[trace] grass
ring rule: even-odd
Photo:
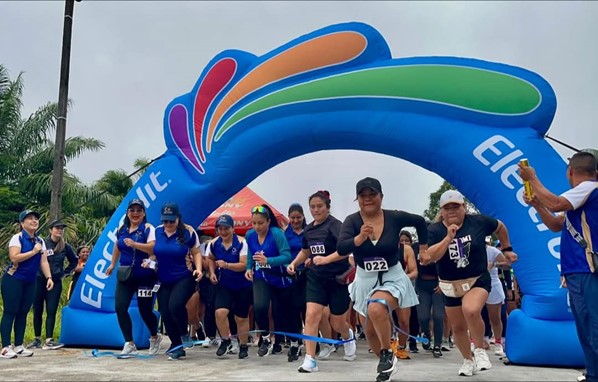
[[[58,311],[56,317],[56,323],[54,331],[54,338],[57,342],[60,338],[61,322],[61,316],[62,308],[67,305],[67,296],[68,288],[72,280],[73,279],[69,277],[62,280],[63,284],[63,288],[60,300]],[[27,317],[27,323],[24,340],[24,344],[28,344],[30,342],[34,339],[33,318],[33,309],[31,309]],[[42,325],[42,337],[45,333],[45,319],[46,315],[44,310]],[[0,314],[3,314],[4,310],[4,306],[2,297],[0,294]],[[14,330],[11,334],[11,341],[14,341]]]

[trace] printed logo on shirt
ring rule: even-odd
[[[454,261],[457,268],[466,268],[469,264],[469,259],[471,244],[471,235],[466,236],[461,238],[456,238],[452,240],[448,248],[449,256],[450,260]]]

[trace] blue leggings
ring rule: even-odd
[[[5,273],[2,278],[1,285],[1,293],[3,300],[3,313],[0,325],[0,329],[2,340],[2,348],[11,345],[11,334],[14,326],[14,346],[21,346],[23,343],[27,320],[27,315],[32,305],[35,293],[35,281],[27,282],[18,279],[11,275]]]

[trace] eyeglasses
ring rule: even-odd
[[[268,211],[267,210],[264,206],[259,205],[252,208],[251,211],[252,214],[257,213],[265,215],[268,215]]]

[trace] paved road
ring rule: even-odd
[[[351,362],[342,360],[342,348],[328,359],[319,361],[320,372],[311,374],[297,373],[298,362],[291,363],[287,361],[286,353],[260,358],[256,354],[257,348],[251,346],[249,359],[239,360],[234,354],[223,358],[216,357],[214,348],[195,348],[187,351],[187,359],[170,362],[164,354],[150,359],[137,359],[121,360],[111,357],[94,358],[88,355],[90,349],[78,349],[68,348],[52,351],[37,350],[32,358],[19,358],[10,360],[0,359],[0,368],[3,381],[13,380],[106,381],[131,381],[135,380],[156,381],[192,380],[197,381],[211,380],[226,381],[281,381],[285,380],[308,381],[374,381],[377,359],[367,351],[367,343],[359,340],[357,361]],[[393,381],[574,381],[580,372],[574,369],[513,366],[505,366],[495,355],[489,355],[494,367],[490,370],[482,372],[472,377],[460,377],[456,374],[463,360],[454,348],[440,359],[434,359],[428,351],[412,355],[412,360],[399,361],[399,371],[393,376]]]

